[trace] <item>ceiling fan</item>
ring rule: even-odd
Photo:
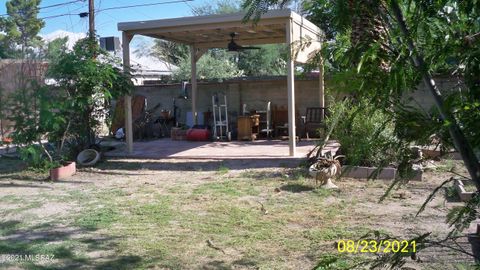
[[[231,52],[237,52],[243,50],[261,49],[260,47],[246,46],[242,46],[238,44],[234,41],[236,34],[237,33],[234,32],[230,33],[231,40],[228,45],[228,51]]]

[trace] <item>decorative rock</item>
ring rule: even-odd
[[[456,179],[454,183],[455,189],[456,189],[461,201],[467,201],[471,199],[474,193],[475,192],[470,192],[466,191],[465,186],[466,182],[470,181],[471,180],[460,179]]]

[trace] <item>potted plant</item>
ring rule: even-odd
[[[49,170],[50,180],[55,181],[68,178],[72,176],[76,173],[76,163],[73,161],[69,162],[63,162],[59,163],[58,167],[53,168]]]
[[[333,157],[332,152],[327,152],[325,156],[319,157],[316,162],[309,167],[309,175],[315,178],[315,183],[317,187],[320,182],[322,184],[321,187],[327,189],[338,189],[338,187],[333,183],[332,178],[340,174],[341,172],[341,165],[338,159],[345,156],[338,155],[340,156]]]

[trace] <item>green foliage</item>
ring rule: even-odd
[[[348,7],[348,1],[344,0],[337,1],[321,0],[308,0],[303,2],[303,8],[307,13],[307,18],[312,22],[321,28],[324,32],[327,40],[333,40],[337,34],[343,32],[351,26],[351,13]]]
[[[320,257],[318,264],[312,269],[317,270],[337,270],[348,269],[352,269],[352,265],[349,264],[347,260],[341,257],[336,254],[335,255],[329,254],[325,254]]]
[[[201,57],[197,63],[197,79],[226,79],[240,76],[244,73],[238,69],[234,62],[230,60],[231,56],[229,56],[226,52],[221,50],[215,51],[210,51],[205,54]],[[190,57],[185,58],[187,59],[182,59],[179,66],[177,70],[174,71],[173,78],[176,80],[187,80],[191,78],[191,64]]]
[[[156,39],[151,49],[149,50],[148,55],[156,58],[167,63],[172,65],[179,66],[184,60],[188,58],[190,53],[189,48],[187,45],[177,43],[160,39]],[[141,53],[139,50],[135,53]]]
[[[250,76],[281,75],[286,75],[286,49],[284,45],[273,45],[262,45],[260,50],[248,50],[240,52],[237,58],[230,55],[223,50],[211,50],[201,57],[197,64],[198,78],[205,79],[226,79],[243,75]],[[186,80],[190,78],[191,67],[190,58],[190,50],[187,45],[156,39],[152,47],[148,50],[147,55],[155,57],[167,63],[178,67],[173,76],[174,80]],[[233,13],[242,11],[240,2],[231,0],[218,0],[212,2],[206,3],[200,6],[192,7],[192,13],[197,16],[208,15]],[[144,50],[137,50],[137,54],[145,54]],[[226,49],[228,42],[225,42]]]
[[[9,47],[5,39],[5,35],[0,34],[0,59],[3,59],[8,58],[9,51]],[[3,26],[4,24],[4,18],[1,18],[0,16],[0,30],[4,28]]]
[[[56,165],[56,161],[60,155],[57,151],[50,151],[46,149],[42,142],[43,139],[49,138],[59,130],[65,119],[59,115],[52,114],[56,107],[47,88],[39,85],[35,80],[14,91],[8,100],[9,116],[9,120],[14,121],[14,131],[11,135],[15,144],[20,145],[20,157],[29,164],[30,167],[41,169],[47,169]]]
[[[254,17],[256,20],[259,19],[262,14],[266,12],[270,9],[279,9],[283,8],[292,1],[290,0],[245,0],[242,5],[242,8],[246,10],[245,20],[246,19],[250,19],[248,18]]]
[[[282,45],[275,44],[273,45],[268,45],[258,46],[262,49],[258,50],[246,50],[239,53],[238,60],[237,64],[239,69],[244,71],[245,76],[255,76],[278,75],[286,75],[286,62],[287,56],[286,51],[286,46]]]
[[[281,45],[263,45],[260,50],[249,50],[240,52],[237,57],[229,54],[224,50],[211,50],[202,56],[197,63],[197,76],[201,79],[226,79],[243,75],[250,76],[283,75],[286,73],[286,55],[282,53],[285,51]],[[191,66],[189,53],[180,58],[179,56],[183,54],[175,54],[174,58],[165,55],[161,56],[158,52],[157,57],[164,57],[165,60],[175,61],[179,61],[178,65],[178,69],[174,71],[174,80],[185,80],[190,78]],[[182,48],[178,44],[176,48]],[[173,55],[173,53],[167,53]]]
[[[346,155],[346,164],[350,165],[373,166],[385,166],[396,163],[400,160],[402,153],[399,148],[401,143],[394,133],[394,125],[391,118],[380,110],[369,104],[367,100],[362,99],[356,102],[348,100],[333,103],[331,107],[332,113],[332,117],[327,118],[327,125],[331,125],[331,119],[335,119],[335,114],[343,112],[343,114],[332,133],[332,138],[337,140],[341,143],[342,154]]]
[[[25,161],[30,168],[40,172],[45,172],[50,169],[55,168],[60,166],[60,162],[55,160],[50,160],[45,157],[45,150],[38,145],[31,144],[24,147],[21,147],[19,152],[21,160]]]
[[[57,60],[51,63],[47,74],[58,83],[55,87],[40,86],[36,81],[26,82],[23,87],[16,90],[10,98],[9,109],[10,120],[14,122],[14,131],[12,135],[15,144],[20,145],[22,158],[29,163],[30,167],[47,169],[57,165],[61,161],[75,157],[78,152],[95,143],[96,129],[106,117],[110,100],[129,93],[133,87],[130,77],[122,72],[109,57],[100,50],[96,42],[87,39],[77,42],[73,52],[64,52],[57,56]],[[44,144],[41,140],[48,140],[49,144]]]
[[[67,47],[68,37],[63,37],[65,38],[57,38],[51,41],[46,45],[44,58],[48,60],[50,63],[54,63],[58,61],[61,57],[67,51]]]
[[[34,54],[33,48],[37,48],[41,45],[42,41],[38,34],[45,24],[44,21],[38,18],[39,8],[41,0],[11,0],[6,2],[6,7],[8,16],[0,22],[0,32],[2,31],[6,34],[0,34],[0,40],[2,44],[0,51],[3,51],[4,57],[7,56],[19,57],[23,58],[30,54]],[[20,47],[20,51],[16,48],[18,44]]]
[[[480,96],[476,96],[466,97],[463,92],[457,92],[450,95],[446,100],[446,105],[450,110],[454,112],[455,118],[462,124],[462,128],[465,135],[469,141],[476,152],[480,154]],[[444,133],[446,133],[447,126],[443,125]],[[471,95],[473,91],[469,91]],[[450,143],[451,146],[454,143]],[[478,64],[480,65],[480,60]],[[477,73],[480,75],[480,72]]]
[[[470,224],[478,218],[479,214],[478,210],[480,205],[480,195],[478,190],[467,203],[463,206],[458,206],[451,209],[447,215],[447,223],[453,228],[450,233],[451,237],[460,234],[469,228]]]
[[[95,139],[96,130],[107,115],[109,100],[122,96],[128,93],[134,88],[129,75],[124,74],[117,66],[117,64],[107,53],[103,53],[96,42],[89,39],[84,39],[77,42],[72,52],[63,53],[57,62],[50,66],[48,73],[49,76],[57,81],[59,93],[59,99],[64,101],[59,109],[61,114],[67,119],[68,132],[72,140],[76,141],[77,151],[94,143]]]
[[[225,0],[217,0],[212,2],[208,2],[200,6],[192,7],[192,13],[196,16],[208,15],[219,14],[224,14],[233,13],[241,11],[241,7],[240,5],[241,1]]]

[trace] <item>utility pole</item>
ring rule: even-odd
[[[94,9],[94,0],[89,0],[89,37],[90,39],[94,39],[95,37],[95,27],[94,16],[95,18]]]

